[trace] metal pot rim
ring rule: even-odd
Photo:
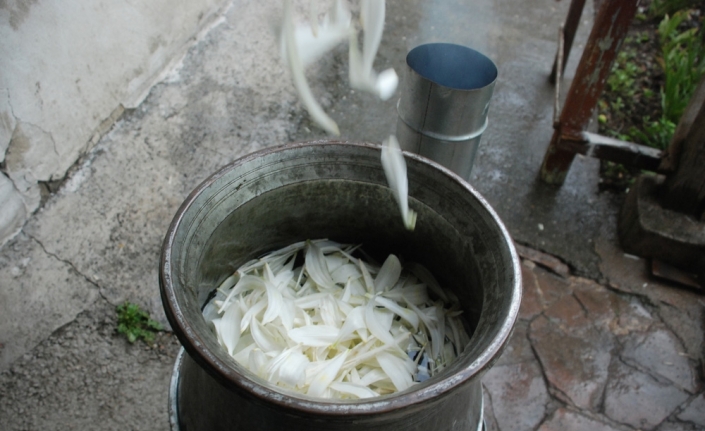
[[[271,403],[296,412],[335,417],[348,416],[366,416],[398,410],[439,398],[458,385],[482,374],[494,363],[507,343],[517,317],[521,300],[521,275],[518,256],[514,248],[512,239],[499,217],[483,197],[469,184],[456,174],[435,162],[413,153],[403,152],[406,158],[429,164],[461,185],[478,200],[495,222],[508,246],[511,256],[514,281],[511,292],[512,297],[507,316],[490,344],[473,362],[455,374],[445,376],[415,390],[414,387],[402,392],[366,400],[340,401],[317,400],[280,391],[264,386],[233,368],[204,347],[204,340],[186,319],[176,298],[171,273],[171,251],[177,230],[185,213],[196,198],[216,180],[234,167],[272,153],[287,151],[300,147],[337,145],[364,147],[379,150],[380,146],[376,144],[325,140],[296,142],[268,148],[246,155],[228,164],[208,177],[191,192],[179,208],[170,225],[162,246],[159,273],[160,290],[166,315],[175,333],[189,355],[213,377],[231,390],[247,393],[262,402]]]

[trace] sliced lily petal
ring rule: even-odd
[[[402,359],[387,352],[380,352],[376,357],[383,371],[389,376],[397,391],[402,391],[410,387],[414,383],[406,366],[406,362]]]
[[[266,353],[279,352],[282,350],[281,346],[275,341],[271,333],[265,328],[261,325],[257,319],[254,319],[251,327],[251,331],[253,338],[255,342],[262,351]]]
[[[354,398],[392,393],[412,382],[423,380],[445,368],[462,350],[469,340],[460,317],[462,311],[456,303],[446,307],[441,301],[431,302],[422,278],[404,272],[397,256],[389,256],[381,266],[363,251],[359,251],[370,263],[349,255],[357,246],[345,245],[326,240],[315,240],[299,244],[296,249],[289,247],[285,253],[280,250],[246,263],[251,269],[246,273],[241,267],[222,289],[216,289],[214,297],[204,308],[204,319],[212,322],[218,341],[237,362],[276,385],[323,397]],[[303,247],[304,266],[295,267],[296,255]],[[348,275],[344,283],[337,284],[331,272]],[[341,356],[345,357],[336,369],[332,368]],[[399,369],[407,376],[400,378]]]
[[[386,4],[385,0],[361,0],[361,21],[364,33],[363,46],[362,65],[364,69],[371,71],[373,66],[373,62],[379,48],[381,42],[385,20]]]
[[[399,316],[406,321],[411,325],[415,332],[418,330],[419,320],[418,314],[411,310],[402,307],[393,301],[388,299],[381,296],[375,296],[375,302],[379,305],[383,306]]]
[[[330,295],[329,295],[322,299],[319,310],[321,318],[324,324],[332,327],[341,328],[342,322],[343,317],[337,305],[337,301]]]
[[[445,291],[441,288],[439,283],[430,271],[424,266],[418,263],[411,263],[406,266],[409,271],[410,271],[417,277],[427,285],[433,292],[436,295],[445,303],[448,303],[449,298]]]
[[[306,356],[302,354],[300,347],[296,346],[283,351],[270,361],[265,371],[268,380],[277,383],[282,383],[291,387],[296,387],[303,384],[305,377],[305,372],[310,362]]]
[[[379,396],[379,394],[368,388],[368,387],[352,383],[344,382],[332,382],[329,387],[334,390],[343,394],[350,395],[361,399]]]
[[[256,342],[255,344],[253,340],[251,343],[245,346],[236,353],[233,357],[237,362],[247,367],[249,363],[250,353],[257,347]],[[242,339],[244,337],[241,337],[241,341]]]
[[[367,329],[378,339],[388,346],[394,344],[394,338],[389,332],[386,323],[379,318],[380,317],[375,311],[374,303],[370,302],[365,308],[365,320]]]
[[[373,62],[378,50],[384,29],[385,11],[385,0],[361,0],[361,22],[363,26],[363,48],[361,53],[358,44],[357,33],[352,30],[350,34],[349,57],[349,74],[350,86],[355,89],[372,93],[383,100],[387,100],[395,91],[398,84],[398,78],[393,69],[386,69],[379,77],[373,69]]]
[[[279,317],[281,321],[282,325],[287,332],[292,329],[294,325],[294,320],[296,312],[296,308],[294,304],[294,301],[288,298],[283,298],[283,303]]]
[[[435,320],[435,310],[431,310],[429,314],[429,308],[435,308],[433,307],[426,308],[422,310],[412,304],[408,304],[410,309],[412,309],[419,317],[427,331],[430,339],[431,348],[430,351],[431,357],[434,361],[439,357],[443,342],[444,342],[444,336],[439,332],[437,323]]]
[[[393,96],[398,86],[399,82],[399,78],[394,69],[392,68],[388,68],[379,74],[376,80],[375,85],[375,92],[381,100],[385,101]]]
[[[342,327],[339,332],[338,336],[334,342],[338,342],[346,337],[350,335],[357,330],[366,327],[365,317],[365,307],[358,306],[353,309],[346,317],[345,321]]]
[[[219,336],[220,340],[230,355],[233,355],[235,346],[236,346],[240,338],[240,325],[242,316],[239,307],[236,305],[228,308],[224,313],[222,318],[213,320],[213,323]]]
[[[312,293],[296,299],[294,302],[297,307],[304,309],[310,309],[319,307],[323,298],[330,296],[330,293],[326,292],[319,293]]]
[[[358,265],[363,275],[363,279],[368,293],[372,294],[375,290],[375,285],[372,277],[366,265],[362,260],[358,260]]]
[[[273,284],[269,282],[265,282],[265,286],[267,295],[267,307],[264,315],[262,319],[262,324],[266,324],[272,321],[276,318],[280,316],[283,311],[284,305],[284,301],[281,293]]]
[[[335,284],[328,271],[323,253],[318,245],[312,242],[307,245],[305,257],[305,267],[307,272],[318,285],[325,288],[335,288]]]
[[[250,352],[248,360],[248,368],[260,377],[265,378],[265,370],[268,364],[269,360],[265,354],[260,349],[256,348],[251,351]]]
[[[345,350],[334,358],[326,362],[324,366],[317,373],[310,384],[308,389],[307,394],[314,397],[321,396],[331,383],[336,377],[347,357],[349,351]]]
[[[417,214],[413,210],[409,209],[408,200],[408,184],[406,164],[397,140],[395,136],[392,135],[383,143],[381,155],[381,162],[389,185],[398,204],[402,217],[406,229],[413,231],[415,227]]]
[[[385,261],[375,279],[374,283],[376,292],[381,292],[384,290],[391,289],[397,282],[401,274],[402,268],[400,261],[394,254],[390,254]]]
[[[239,294],[247,291],[265,287],[262,278],[256,276],[248,275],[242,275],[239,279],[236,285],[229,291],[227,296],[219,310],[219,312],[223,312],[224,310],[229,304],[232,298]]]
[[[401,288],[396,288],[390,291],[385,292],[381,295],[383,296],[400,303],[410,302],[418,306],[429,302],[430,301],[425,284],[416,284],[414,285],[408,285]]]
[[[324,112],[322,108],[315,99],[311,90],[305,77],[303,63],[299,55],[299,51],[297,46],[290,0],[285,1],[285,15],[282,35],[285,41],[284,43],[288,65],[292,75],[293,82],[302,103],[311,116],[313,121],[326,131],[337,136],[340,135],[339,129],[336,123]]]
[[[311,25],[300,25],[296,26],[295,35],[295,39],[298,51],[304,68],[315,62],[342,42],[346,40],[352,25],[352,21],[350,12],[341,0],[336,0],[332,6],[331,10],[323,17],[323,22],[319,24],[316,9],[312,1],[312,6],[310,10],[311,14],[309,20]]]
[[[254,317],[267,307],[267,303],[265,299],[261,300],[251,307],[248,310],[243,316],[241,323],[241,332],[244,332],[250,325],[253,320],[257,320]]]
[[[365,386],[369,386],[374,384],[381,380],[388,378],[388,375],[384,371],[379,368],[372,369],[361,377],[359,384]]]
[[[310,325],[292,329],[288,333],[289,337],[295,342],[306,346],[321,347],[326,347],[331,345],[338,337],[340,330],[339,328],[325,325]]]
[[[358,266],[352,263],[349,263],[338,266],[335,270],[331,272],[331,277],[335,283],[346,283],[350,279],[354,279],[362,277],[362,274]]]
[[[230,289],[236,284],[239,279],[239,274],[240,273],[236,272],[224,280],[218,288],[218,291],[226,293]]]

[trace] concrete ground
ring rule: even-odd
[[[167,392],[178,343],[170,332],[161,333],[153,346],[129,343],[116,333],[115,306],[126,300],[136,302],[164,321],[156,278],[161,241],[178,206],[195,186],[224,164],[250,152],[282,143],[325,137],[299,106],[288,75],[282,66],[272,28],[282,12],[279,0],[233,0],[232,8],[194,44],[177,69],[171,71],[138,108],[126,113],[43,204],[18,237],[0,249],[0,430],[70,429],[131,430],[168,430]],[[705,429],[704,354],[705,297],[649,278],[645,261],[624,255],[616,242],[616,217],[623,197],[598,192],[598,161],[577,157],[563,188],[545,186],[536,176],[551,133],[553,89],[546,81],[555,52],[557,28],[566,15],[568,0],[478,0],[471,5],[457,0],[389,0],[385,35],[376,64],[378,70],[392,66],[402,74],[405,54],[417,44],[436,41],[458,42],[481,50],[496,62],[500,72],[490,110],[490,125],[484,135],[471,182],[497,210],[516,242],[522,246],[525,296],[516,330],[507,350],[484,378],[488,430],[648,430],[673,431]],[[308,72],[314,91],[341,129],[344,140],[381,142],[396,126],[395,98],[385,103],[347,88],[347,51],[343,46]],[[579,56],[593,10],[588,5],[568,69],[568,80]]]

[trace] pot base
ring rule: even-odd
[[[171,431],[181,431],[178,399],[179,385],[181,378],[181,370],[184,358],[186,353],[183,347],[179,351],[174,365],[170,383],[168,399],[168,411]],[[484,406],[483,400],[481,398],[480,419],[477,427],[477,431],[486,431],[486,425],[483,418]]]

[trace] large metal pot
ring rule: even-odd
[[[407,153],[410,205],[418,214],[415,232],[406,231],[381,167],[379,145],[332,142],[312,142],[267,149],[239,159],[212,175],[190,194],[176,214],[163,244],[160,269],[160,288],[167,317],[187,353],[177,369],[176,410],[179,430],[280,430],[294,431],[339,430],[476,430],[481,426],[482,400],[480,377],[496,361],[512,330],[520,304],[521,280],[517,256],[507,231],[485,200],[467,183],[448,170],[417,155]],[[463,354],[440,374],[401,393],[360,401],[327,401],[284,393],[239,365],[221,349],[200,312],[214,288],[245,261],[297,241],[311,238],[328,238],[343,242],[362,243],[368,252],[382,256],[391,252],[427,265],[443,285],[453,290],[462,303],[473,339]]]

